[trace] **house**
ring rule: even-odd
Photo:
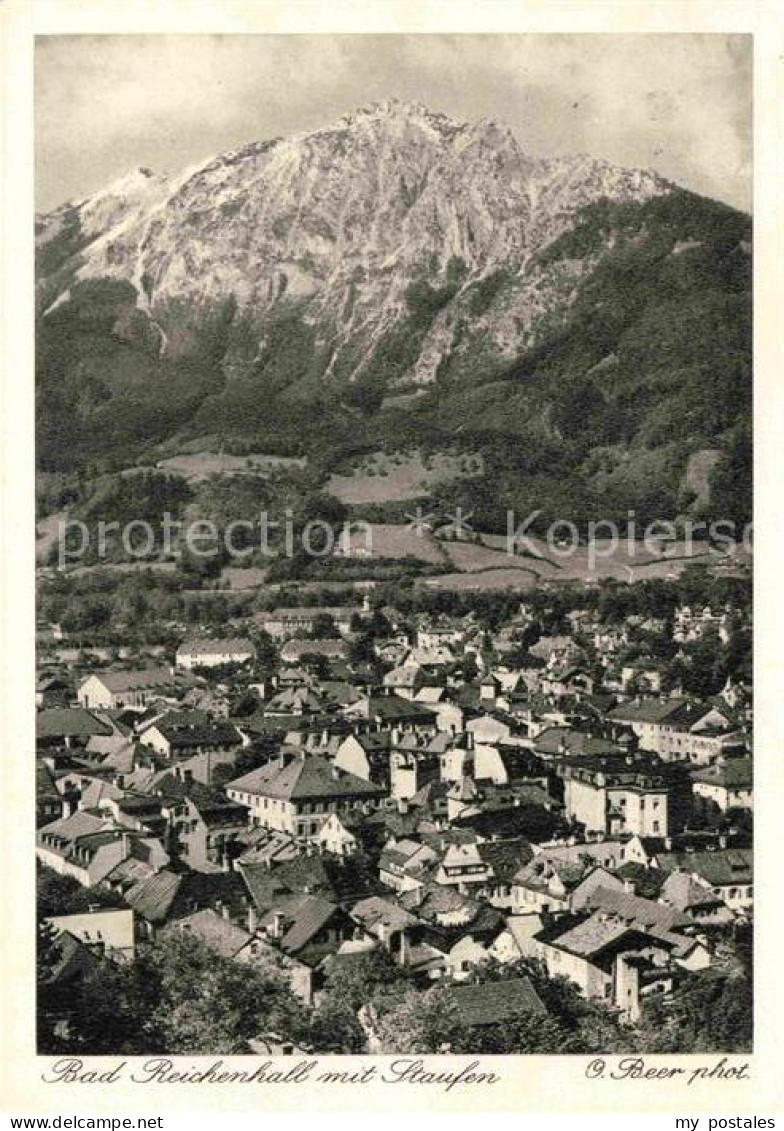
[[[246,664],[255,657],[255,649],[251,641],[246,638],[216,639],[206,639],[198,638],[185,641],[178,648],[175,660],[176,666],[187,670],[216,667],[229,664]]]
[[[662,690],[662,671],[651,661],[639,661],[625,665],[621,668],[620,677],[620,688],[625,693],[639,693],[647,695],[659,695]]]
[[[362,933],[344,910],[321,896],[307,893],[298,893],[282,899],[266,914],[259,917],[259,930],[286,955],[294,958],[312,968],[318,965],[328,956],[337,952],[343,942],[357,937]]]
[[[265,707],[265,715],[282,717],[289,716],[313,716],[322,714],[326,707],[325,701],[319,693],[310,686],[293,686],[280,691],[268,700]]]
[[[487,948],[487,958],[503,964],[515,963],[522,958],[534,957],[536,953],[535,937],[549,921],[546,914],[533,913],[508,914],[505,919],[505,926]]]
[[[214,872],[229,869],[234,855],[239,855],[238,838],[248,825],[248,808],[245,804],[234,803],[221,794],[205,789],[199,789],[190,796],[186,796],[170,807],[174,850],[181,861],[197,872]]]
[[[573,839],[569,842],[552,842],[532,846],[534,853],[544,853],[551,860],[559,859],[576,863],[598,865],[609,871],[615,872],[628,862],[645,865],[649,858],[638,837],[607,839],[600,837],[580,842]]]
[[[479,856],[489,869],[487,880],[482,892],[482,897],[493,907],[510,910],[514,907],[513,888],[515,877],[520,869],[531,860],[533,853],[532,847],[527,840],[520,837],[504,839],[497,837],[491,840],[479,841],[477,845]]]
[[[280,652],[280,658],[283,664],[300,664],[305,656],[318,656],[328,660],[345,660],[348,655],[348,646],[345,640],[339,639],[328,639],[318,640],[294,638],[283,643]]]
[[[154,750],[168,760],[187,758],[200,754],[223,754],[244,744],[239,731],[227,721],[219,719],[181,723],[175,718],[165,717],[161,720],[152,723],[141,731],[139,738],[140,743]]]
[[[494,744],[476,743],[474,753],[474,776],[477,781],[491,783],[497,786],[510,786],[516,783],[538,784],[546,796],[548,788],[548,777],[545,765],[533,752],[524,747],[502,743]]]
[[[408,937],[413,929],[417,927],[419,919],[393,900],[377,896],[371,896],[356,903],[351,910],[351,918],[368,934],[375,938],[389,951],[400,959],[405,956]]]
[[[391,838],[384,847],[379,862],[379,873],[381,881],[385,886],[399,892],[410,890],[419,886],[427,874],[427,869],[438,860],[438,854],[429,846],[407,838],[397,839]]]
[[[658,754],[664,761],[686,761],[698,765],[710,764],[723,754],[742,751],[745,744],[730,711],[722,711],[714,705],[704,705],[680,698],[661,699],[640,697],[609,710],[607,717],[608,721],[630,726],[639,739],[640,748]]]
[[[299,893],[316,894],[348,910],[358,901],[378,892],[382,888],[369,862],[359,854],[341,857],[311,852],[306,848],[305,853],[282,861],[272,860],[247,862],[243,858],[237,865],[251,900],[260,914],[264,914],[277,904],[282,897]]]
[[[252,946],[255,937],[242,927],[231,921],[228,914],[220,914],[212,908],[205,908],[178,920],[169,929],[189,934],[200,941],[221,958],[243,961],[250,961],[253,957]]]
[[[114,729],[110,722],[83,708],[49,707],[36,712],[36,744],[42,746],[85,747],[91,738],[98,736],[108,737],[113,735]]]
[[[515,912],[527,915],[569,910],[571,906],[571,892],[581,882],[586,870],[583,861],[553,858],[544,853],[538,853],[517,871],[512,881],[512,905]]]
[[[75,698],[75,686],[72,678],[57,672],[42,674],[36,679],[35,702],[37,708],[46,707],[68,707]]]
[[[465,721],[465,710],[454,701],[454,692],[448,688],[433,686],[422,686],[414,696],[414,701],[425,705],[433,711],[435,724],[438,731],[447,734],[456,734],[463,732]]]
[[[442,885],[455,886],[460,893],[468,893],[475,888],[487,886],[492,876],[492,865],[481,856],[478,843],[463,843],[461,844],[451,844],[447,849],[435,874],[435,882]]]
[[[425,683],[427,677],[422,666],[415,662],[407,662],[392,669],[383,676],[383,686],[403,698],[414,699]]]
[[[680,870],[703,882],[733,911],[739,914],[747,914],[753,907],[753,854],[750,848],[719,847],[712,849],[702,850],[688,849],[657,852],[656,863],[661,870],[669,873]]]
[[[614,916],[599,912],[559,916],[534,937],[536,956],[544,962],[551,977],[564,976],[575,982],[586,997],[598,999],[616,1007],[632,1021],[640,1017],[645,986],[672,987],[670,956],[681,945],[686,949],[699,946],[691,940],[683,940],[674,936],[657,939]]]
[[[83,886],[89,887],[99,882],[121,861],[131,854],[131,839],[129,834],[117,828],[113,821],[85,811],[78,810],[38,829],[36,837],[36,857],[41,863],[62,875],[70,876]]]
[[[561,665],[554,663],[546,668],[542,673],[540,679],[540,689],[543,694],[558,697],[573,695],[579,696],[593,694],[594,688],[594,681],[587,670],[583,667],[571,665]]]
[[[670,804],[678,783],[664,772],[666,767],[630,756],[576,759],[565,763],[563,769],[565,811],[571,819],[582,824],[588,832],[614,834],[630,833],[642,836],[665,836],[675,824],[678,806]]]
[[[439,752],[440,775],[442,782],[455,783],[462,781],[464,777],[473,775],[474,769],[474,756],[475,744],[473,732],[469,730],[464,734],[443,742]]]
[[[679,931],[688,932],[696,926],[695,922],[676,907],[635,895],[622,884],[620,888],[599,885],[590,892],[584,902],[585,909],[590,912],[599,911],[612,916],[638,929],[657,934]]]
[[[70,1037],[72,1020],[80,1002],[80,990],[86,979],[97,972],[105,961],[100,952],[100,946],[94,947],[83,942],[63,928],[54,939],[48,967],[41,975],[38,985],[38,1007],[54,1039],[52,1048],[40,1047],[39,1052],[59,1052],[63,1038],[67,1041]]]
[[[616,755],[621,751],[618,741],[597,735],[579,727],[571,726],[548,726],[539,731],[533,741],[533,749],[536,754],[549,762],[557,758]]]
[[[397,732],[393,736],[394,747],[389,755],[389,787],[391,796],[398,801],[406,801],[412,798],[427,784],[439,779],[439,759],[431,750],[425,736],[408,732],[402,735]]]
[[[50,824],[62,815],[62,800],[50,768],[43,759],[36,759],[36,827]]]
[[[440,646],[460,644],[466,635],[466,625],[464,621],[457,621],[453,623],[436,623],[424,625],[417,630],[416,637],[416,648],[424,650],[438,649]]]
[[[354,823],[350,814],[344,814],[341,819],[334,811],[329,816],[314,838],[316,844],[320,851],[329,852],[336,856],[341,857],[352,855],[358,851],[360,846],[358,837],[352,830]]]
[[[698,924],[715,925],[728,923],[734,918],[734,914],[706,882],[683,871],[676,871],[666,875],[658,894],[659,901],[672,906]]]
[[[485,744],[514,743],[519,735],[524,733],[524,727],[516,720],[497,712],[488,712],[477,715],[466,722],[466,734],[471,736],[471,742]]]
[[[91,808],[101,814],[112,818],[118,828],[165,839],[167,835],[167,822],[160,797],[118,789],[95,779],[92,789],[88,789],[87,793],[101,791],[102,795],[94,806],[88,806],[83,799],[79,802],[82,808]]]
[[[517,978],[482,983],[478,985],[466,985],[450,986],[446,991],[447,1002],[454,1010],[461,1025],[466,1028],[481,1028],[530,1018],[533,1025],[547,1014],[547,1010],[528,978]]]
[[[225,790],[231,799],[249,808],[254,823],[302,837],[316,837],[332,812],[342,815],[353,810],[371,811],[379,806],[388,794],[384,788],[330,764],[321,756],[298,752],[282,751],[279,756],[264,766],[229,783]]]
[[[366,695],[346,707],[343,713],[348,719],[366,719],[382,728],[396,725],[433,735],[436,730],[436,712],[428,705],[406,699],[392,693],[376,695]]]
[[[126,904],[135,911],[141,936],[147,939],[170,923],[188,916],[201,909],[210,908],[223,915],[227,907],[230,918],[236,921],[247,915],[247,890],[241,875],[235,871],[207,873],[203,872],[174,872],[166,867],[154,872],[144,871],[136,877],[129,877],[130,882],[122,879],[119,889]],[[114,879],[114,873],[108,879]]]
[[[77,693],[77,698],[80,706],[87,708],[117,709],[123,707],[143,708],[150,702],[171,692],[175,682],[172,672],[167,668],[151,668],[136,671],[110,670],[93,673],[80,684]]]
[[[341,740],[332,763],[340,769],[382,786],[388,786],[390,775],[389,758],[393,740],[393,730],[376,728],[364,733],[350,733]]]

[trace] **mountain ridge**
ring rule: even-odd
[[[541,475],[579,485],[582,509],[608,505],[625,506],[635,483],[649,479],[669,508],[678,507],[685,467],[695,451],[720,450],[714,475],[725,478],[750,421],[750,218],[679,188],[652,171],[624,169],[591,157],[530,158],[508,128],[493,122],[460,122],[419,106],[390,100],[368,106],[308,134],[255,142],[166,176],[138,167],[90,197],[37,218],[39,457],[47,467],[130,457],[181,432],[253,435],[278,450],[312,448],[327,465],[330,451],[390,442],[389,436],[408,433],[435,445],[440,434],[484,445],[497,483]],[[391,407],[398,393],[418,393],[403,411]]]

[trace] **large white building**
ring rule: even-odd
[[[254,658],[255,650],[251,641],[245,638],[233,639],[197,639],[183,642],[176,653],[176,666],[188,670],[201,667],[216,667],[227,664],[243,664]]]

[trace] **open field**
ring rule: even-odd
[[[501,568],[463,573],[453,573],[425,579],[423,583],[429,587],[451,590],[524,590],[535,586],[539,579],[533,572],[519,568],[510,567],[505,569]]]
[[[531,553],[508,554],[505,535],[482,534],[482,543],[441,540],[430,534],[419,535],[411,527],[389,524],[372,524],[372,552],[368,552],[364,535],[358,529],[351,536],[352,558],[373,560],[410,556],[429,563],[451,565],[454,571],[428,580],[428,584],[449,588],[466,588],[475,583],[478,588],[528,587],[535,582],[593,582],[606,577],[628,582],[649,578],[675,579],[690,564],[718,564],[725,561],[737,564],[750,560],[748,552],[739,547],[733,556],[720,555],[704,541],[662,543],[649,549],[641,542],[630,542],[621,537],[615,547],[610,539],[597,539],[593,548],[581,544],[567,554],[566,547],[550,547],[543,539],[529,538]]]
[[[442,542],[444,552],[458,571],[469,573],[497,569],[511,569],[524,568],[537,574],[541,572],[540,564],[527,557],[508,554],[504,548],[496,548],[482,544],[459,542]]]
[[[238,455],[202,451],[194,453],[183,453],[158,461],[156,466],[161,470],[173,472],[182,475],[188,482],[197,482],[212,475],[243,474],[248,475],[269,476],[274,470],[305,466],[305,460],[257,453]]]
[[[90,565],[66,567],[64,572],[73,577],[83,577],[99,571],[108,571],[118,573],[135,573],[149,571],[153,571],[157,573],[170,573],[177,570],[179,564],[175,561],[136,560],[120,562],[98,562]]]
[[[253,567],[225,566],[221,572],[220,579],[223,583],[227,582],[231,591],[239,591],[256,588],[264,584],[268,570],[261,568]]]
[[[613,577],[627,582],[648,577],[676,578],[688,564],[717,563],[725,559],[713,549],[707,541],[692,539],[690,545],[683,541],[661,541],[657,547],[648,548],[641,542],[620,537],[615,547],[610,539],[596,539],[594,546],[580,545],[571,552],[551,547],[542,539],[531,537],[527,539],[539,559],[527,557],[522,560],[544,579],[590,581],[605,577]],[[482,536],[489,549],[506,556],[506,536],[486,534]],[[488,553],[485,568],[496,561]],[[477,563],[482,561],[481,552],[474,557]],[[474,568],[481,568],[481,564],[474,564]]]
[[[412,527],[392,524],[369,524],[370,536],[367,536],[367,527],[363,526],[352,527],[349,536],[345,539],[351,552],[346,552],[342,535],[337,551],[337,556],[348,557],[357,560],[368,560],[413,558],[429,564],[443,565],[450,563],[442,547],[430,533],[418,534]]]
[[[481,474],[484,466],[480,455],[440,453],[424,459],[419,451],[390,453],[378,452],[368,455],[348,474],[333,474],[327,482],[326,490],[348,505],[359,505],[365,503],[400,502],[428,496],[438,483]]]

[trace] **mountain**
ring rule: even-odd
[[[568,474],[589,485],[658,481],[663,448],[677,458],[676,489],[687,474],[688,459],[703,450],[730,451],[749,406],[750,218],[686,192],[649,171],[623,169],[589,157],[530,158],[509,130],[492,122],[460,123],[417,104],[388,101],[358,111],[308,135],[258,142],[171,176],[137,168],[95,195],[37,218],[39,459],[44,467],[73,467],[96,458],[127,460],[173,435],[251,435],[286,451],[377,442],[395,425],[435,443],[440,432],[498,454],[510,475],[550,473],[554,457]],[[521,439],[532,451],[527,464],[509,452]]]

